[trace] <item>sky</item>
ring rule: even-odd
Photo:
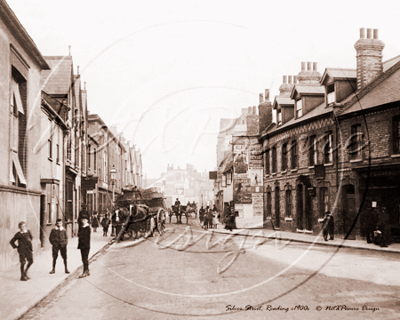
[[[158,178],[170,163],[183,168],[192,163],[200,172],[215,170],[217,137],[221,118],[238,118],[242,108],[259,105],[259,94],[270,88],[270,100],[278,94],[283,75],[298,75],[303,61],[317,62],[320,73],[326,68],[356,68],[354,43],[359,39],[359,28],[379,29],[379,38],[385,43],[383,61],[400,54],[400,43],[398,36],[400,29],[400,5],[398,1],[347,1],[338,0],[333,2],[288,0],[272,1],[242,0],[169,0],[141,1],[115,0],[111,2],[87,0],[8,0],[7,2],[44,56],[68,55],[70,45],[76,74],[77,66],[88,91],[88,106],[90,113],[99,114],[108,126],[116,125],[119,131],[142,152],[143,172],[148,178]]]

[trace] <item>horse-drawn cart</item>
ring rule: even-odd
[[[177,224],[181,224],[182,222],[182,215],[185,215],[186,219],[186,224],[188,224],[189,214],[187,211],[187,206],[185,205],[172,205],[172,211],[170,212],[169,219],[171,224],[171,221],[172,215],[175,215]]]
[[[117,198],[116,203],[115,203],[120,215],[122,223],[122,231],[119,237],[122,241],[124,238],[124,234],[128,233],[131,239],[138,237],[142,234],[146,236],[151,236],[156,229],[161,236],[165,228],[166,214],[166,209],[163,194],[153,189],[148,189],[141,191],[136,187],[128,187],[123,189],[123,194]]]

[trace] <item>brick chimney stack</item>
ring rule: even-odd
[[[360,39],[356,42],[354,46],[357,52],[357,88],[358,90],[362,88],[372,81],[378,76],[382,73],[383,69],[382,58],[382,52],[385,45],[382,41],[378,39],[378,29],[367,29],[367,38],[365,38],[365,28],[360,28]]]
[[[265,89],[265,100],[259,104],[258,108],[259,120],[259,131],[260,135],[271,123],[272,125],[272,104],[269,99],[269,89]]]
[[[318,71],[317,68],[317,63],[315,62],[302,62],[301,65],[301,70],[296,79],[297,79],[299,84],[310,85],[320,85],[319,82],[321,75]]]

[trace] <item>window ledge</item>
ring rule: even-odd
[[[285,217],[285,221],[293,221],[293,218],[289,217]]]
[[[325,167],[332,166],[333,166],[333,162],[329,162],[331,163],[325,163],[324,165]]]
[[[276,173],[272,173],[271,176],[276,176]]]
[[[48,160],[52,162],[53,160],[53,159],[49,157]]]
[[[350,163],[356,163],[364,161],[361,159],[353,159],[355,160],[350,160]]]
[[[296,169],[291,169],[291,172],[297,172],[298,171],[297,167]]]
[[[281,174],[286,174],[287,172],[287,170],[283,171],[282,170]]]
[[[308,169],[314,169],[314,166],[308,166]]]
[[[266,178],[270,177],[269,176],[269,174],[267,174],[263,177]]]
[[[394,158],[400,158],[400,154],[392,154],[391,157]]]
[[[324,221],[324,219],[323,218],[319,218],[318,221],[320,223]]]

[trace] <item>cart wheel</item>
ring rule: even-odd
[[[157,213],[157,219],[156,224],[158,233],[161,235],[163,234],[165,227],[166,215],[164,209],[160,208]]]

